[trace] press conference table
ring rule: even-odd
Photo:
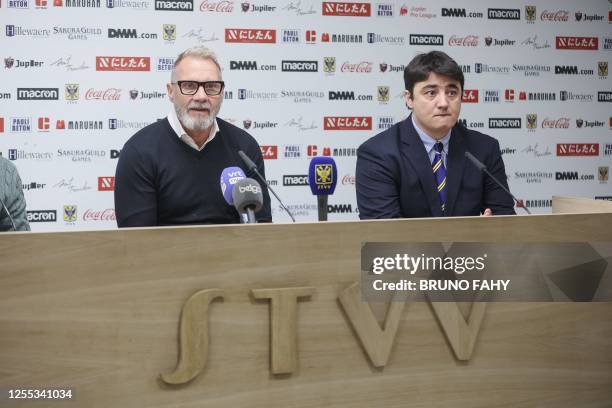
[[[573,214],[252,225],[175,227],[59,233],[9,233],[0,235],[0,406],[151,407],[471,407],[609,407],[612,400],[612,311],[611,303],[508,302],[487,304],[477,326],[429,302],[414,302],[389,308],[388,325],[374,327],[372,322],[384,323],[388,305],[371,303],[366,310],[355,285],[359,281],[361,245],[366,242],[612,242],[612,211],[595,214]],[[8,389],[71,389],[72,402],[37,399],[7,399]],[[474,343],[469,354],[460,351],[469,340]]]

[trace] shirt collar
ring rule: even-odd
[[[413,125],[425,147],[426,151],[429,153],[433,150],[434,146],[438,141],[442,143],[444,148],[442,152],[447,153],[452,129],[450,129],[446,135],[440,140],[436,140],[423,131],[416,123],[413,116],[411,114],[411,118]]]
[[[213,140],[219,131],[218,123],[216,117],[213,123],[210,134],[208,138],[201,147],[198,147],[194,140],[189,136],[183,127],[179,120],[174,108],[170,110],[167,118],[171,127],[179,139],[186,143],[193,148],[201,151],[209,143]]]

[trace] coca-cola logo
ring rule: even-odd
[[[216,1],[218,2],[203,0],[200,6],[200,11],[205,12],[232,12],[234,7],[234,1]]]
[[[569,19],[569,13],[567,10],[563,10],[553,11],[544,10],[541,14],[540,18],[541,18],[542,21],[556,21],[554,22],[568,21]]]
[[[324,117],[324,130],[372,130],[372,117],[358,116],[343,116],[341,117]]]
[[[116,101],[120,100],[121,94],[121,89],[115,88],[109,88],[105,90],[96,90],[91,88],[86,91],[85,98],[87,100],[99,100],[112,101]]]
[[[341,67],[341,72],[345,72],[366,73],[370,73],[372,70],[372,62],[363,61],[355,64],[347,63],[349,62],[344,62]]]
[[[96,59],[96,71],[150,71],[150,57],[124,57],[102,56],[98,56]]]
[[[598,50],[598,44],[599,40],[598,37],[579,37],[557,36],[556,39],[556,49],[581,50]]]
[[[225,43],[276,43],[276,30],[270,29],[249,29],[227,28],[225,30]]]
[[[103,210],[99,210],[87,209],[83,214],[83,221],[116,221],[115,210],[112,208],[108,208]]]
[[[570,119],[566,117],[561,118],[557,119],[553,119],[545,118],[542,122],[542,128],[547,128],[566,129],[570,127]]]
[[[464,37],[460,37],[453,35],[449,38],[449,45],[452,46],[469,46],[474,47],[478,45],[479,41],[479,36],[471,35],[466,36]]]
[[[353,175],[344,175],[341,181],[343,185],[355,185],[355,176]]]

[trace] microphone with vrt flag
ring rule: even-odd
[[[334,193],[337,181],[337,167],[333,158],[329,157],[322,157],[318,156],[313,158],[310,163],[308,178],[309,184],[312,194],[317,196],[318,216],[318,221],[327,221],[328,207],[328,196]]]
[[[225,200],[229,205],[233,206],[234,204],[232,193],[235,184],[239,181],[246,178],[245,174],[241,168],[236,166],[228,167],[223,170],[220,177],[220,185],[223,196]]]

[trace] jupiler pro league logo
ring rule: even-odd
[[[14,63],[14,58],[10,57],[4,59],[5,64],[5,68],[9,69],[13,67]]]

